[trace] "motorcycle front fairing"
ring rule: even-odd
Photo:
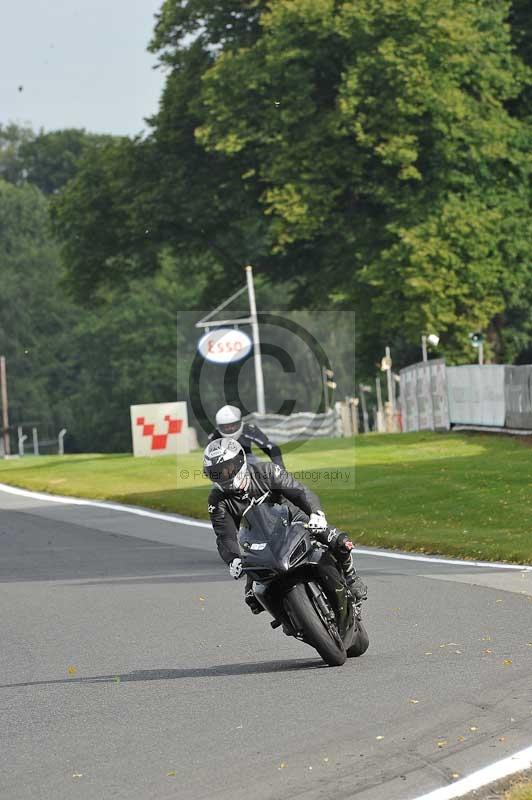
[[[247,572],[256,580],[264,580],[286,572],[297,563],[300,557],[306,553],[311,546],[309,535],[302,522],[292,520],[289,508],[283,505],[274,505],[263,503],[259,505],[253,505],[244,513],[239,534],[239,542],[242,553],[242,560]]]
[[[259,501],[250,505],[243,517],[239,537],[244,570],[255,581],[254,592],[261,605],[276,619],[281,620],[284,614],[282,599],[292,587],[298,583],[318,580],[326,594],[337,619],[340,635],[345,636],[353,626],[354,621],[352,605],[344,583],[340,578],[337,563],[328,548],[313,541],[302,521],[293,521],[288,507]]]

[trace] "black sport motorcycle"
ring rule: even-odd
[[[283,627],[285,634],[313,646],[329,666],[341,666],[348,658],[361,656],[369,647],[369,639],[361,618],[360,604],[356,603],[345,582],[342,571],[330,550],[324,545],[314,540],[311,532],[303,521],[292,519],[289,507],[284,505],[272,505],[260,500],[252,502],[242,518],[239,536],[244,571],[253,579],[255,596],[260,603],[273,617],[272,628]]]

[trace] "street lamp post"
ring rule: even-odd
[[[261,355],[259,329],[256,306],[252,267],[248,265],[246,268],[246,275],[249,301],[251,325],[254,350],[254,361],[256,386],[257,406],[258,414],[265,415],[265,405],[264,384]]]
[[[208,330],[213,326],[250,324],[252,333],[256,389],[257,409],[259,414],[265,414],[265,396],[258,319],[255,296],[252,266],[246,266],[246,286],[238,290],[226,300],[221,303],[211,312],[196,323],[196,327]],[[213,319],[220,311],[229,305],[247,289],[250,311],[250,316],[236,319],[218,320]]]
[[[426,366],[426,369],[428,373],[428,379],[427,383],[428,387],[430,412],[430,429],[435,431],[435,421],[434,398],[432,388],[432,373],[428,358],[428,345],[436,347],[439,343],[439,336],[435,334],[429,334],[427,335],[422,335],[421,339],[422,343],[422,352],[423,362]]]
[[[472,346],[478,349],[478,364],[483,366],[484,362],[484,337],[481,331],[477,331],[469,334],[469,338],[471,342]]]
[[[439,343],[439,336],[435,334],[429,334],[427,335],[423,334],[421,338],[422,350],[422,358],[423,362],[428,362],[428,345],[435,347],[437,347]]]

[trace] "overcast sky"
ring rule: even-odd
[[[160,70],[154,70],[155,58],[146,52],[154,24],[154,15],[161,5],[163,0],[2,0],[0,22],[0,123],[11,121],[30,124],[34,129],[54,130],[69,127],[83,127],[90,131],[132,135],[147,129],[143,119],[156,111],[164,77]]]

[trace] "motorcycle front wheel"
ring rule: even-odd
[[[340,666],[344,664],[347,658],[346,650],[332,635],[308,596],[305,584],[297,584],[283,600],[285,610],[296,630],[302,632],[305,641],[315,648],[325,662],[330,666]]]

